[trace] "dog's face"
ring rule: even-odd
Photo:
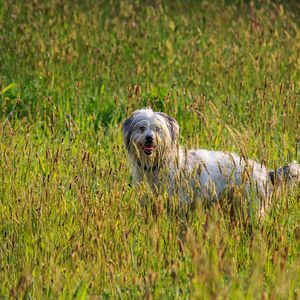
[[[131,117],[124,121],[122,129],[123,131],[123,139],[128,152],[135,154],[140,158],[149,159],[154,156],[162,157],[166,151],[171,150],[177,146],[177,141],[179,133],[179,127],[175,119],[172,118],[161,112],[154,112],[150,109],[142,109],[134,112]]]

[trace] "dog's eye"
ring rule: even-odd
[[[146,127],[145,129],[145,126],[140,126],[139,128],[142,132],[145,131]]]
[[[154,128],[155,132],[159,132],[160,131],[160,127],[156,127]]]

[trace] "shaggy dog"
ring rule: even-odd
[[[272,193],[276,184],[284,180],[288,182],[300,182],[300,165],[295,162],[278,169],[277,173],[269,170],[263,165],[253,160],[244,158],[232,153],[226,153],[219,151],[211,151],[200,149],[187,151],[178,145],[179,126],[175,119],[161,112],[153,112],[150,108],[136,110],[129,119],[125,120],[122,127],[124,143],[128,152],[134,183],[139,184],[145,180],[155,193],[162,193],[165,188],[170,196],[177,194],[182,203],[192,203],[198,199],[204,199],[209,202],[217,201],[224,194],[228,195],[239,189],[250,199],[252,194],[258,205],[259,212],[262,216],[270,203]]]

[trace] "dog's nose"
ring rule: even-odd
[[[153,142],[153,137],[151,135],[147,135],[145,138],[146,142]]]

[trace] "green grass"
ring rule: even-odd
[[[175,116],[181,127],[181,141],[184,145],[245,153],[273,168],[300,157],[296,146],[300,139],[300,58],[299,3],[291,1],[287,4],[264,2],[223,1],[128,1],[120,3],[112,1],[65,1],[0,1],[0,298],[53,299],[143,298],[154,299],[194,298],[199,299],[298,299],[300,295],[300,205],[299,188],[279,196],[278,202],[263,221],[254,218],[251,232],[239,218],[232,220],[229,213],[218,205],[206,210],[199,207],[187,217],[166,212],[164,195],[154,200],[154,209],[139,207],[141,192],[133,189],[125,150],[122,144],[121,123],[133,110],[147,105]]]

